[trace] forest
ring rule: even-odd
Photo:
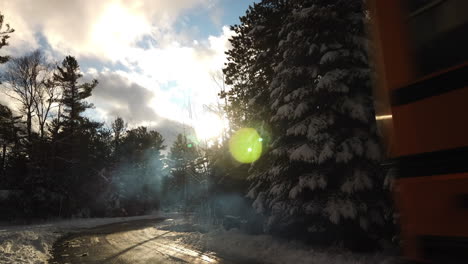
[[[81,71],[79,61],[71,54],[59,62],[48,61],[43,51],[38,50],[25,54],[0,54],[0,98],[13,102],[10,106],[0,104],[0,220],[25,223],[39,219],[141,215],[160,210],[178,210],[193,213],[212,222],[229,214],[247,220],[247,232],[268,233],[280,237],[293,238],[320,245],[340,243],[351,249],[376,249],[382,240],[397,242],[396,217],[391,200],[392,176],[380,165],[386,156],[376,127],[372,89],[374,75],[370,56],[372,43],[367,33],[367,27],[371,20],[363,2],[356,0],[263,0],[251,5],[237,24],[230,27],[233,32],[221,81],[226,88],[219,92],[221,105],[214,110],[229,122],[221,136],[208,144],[199,143],[190,132],[179,134],[169,147],[159,132],[144,126],[129,127],[126,120],[118,117],[110,124],[95,121],[84,113],[95,106],[87,101],[99,87],[99,80],[87,80]],[[8,26],[8,13],[0,15],[0,52],[15,35],[14,25]]]

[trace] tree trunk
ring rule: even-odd
[[[32,132],[32,112],[29,110],[28,109],[27,116],[27,133],[29,142],[31,142]]]
[[[40,125],[40,138],[43,139],[44,137],[44,128],[45,122],[42,122]]]
[[[5,169],[6,153],[6,144],[3,144],[2,147],[2,156],[1,161],[0,174],[3,178]]]

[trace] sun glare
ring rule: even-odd
[[[222,120],[217,116],[213,114],[209,114],[204,116],[198,120],[194,123],[195,133],[196,131],[197,137],[201,140],[207,140],[216,138],[220,136],[223,130],[224,125]]]
[[[143,17],[133,13],[128,9],[121,5],[115,3],[108,6],[94,25],[92,33],[93,46],[99,47],[104,51],[113,54],[123,51],[121,49],[127,46],[134,41],[140,36],[149,30],[148,26]]]

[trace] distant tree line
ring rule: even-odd
[[[171,161],[167,160],[161,152],[165,149],[164,140],[160,133],[141,126],[129,130],[123,118],[117,117],[108,128],[102,123],[91,120],[84,114],[94,106],[86,101],[91,96],[94,89],[99,89],[97,80],[83,82],[78,61],[72,56],[66,56],[60,64],[51,64],[39,50],[21,56],[0,56],[1,62],[4,63],[1,74],[2,102],[9,102],[10,107],[0,104],[0,192],[2,192],[0,211],[0,220],[12,220],[61,217],[122,216],[144,214],[160,208],[162,198],[160,194],[180,191],[183,182],[179,182],[182,169],[173,166],[182,166],[181,159],[194,160],[194,148],[191,155],[181,155],[188,146],[181,146],[182,134],[171,149]],[[14,31],[8,24],[3,25],[3,14],[0,18],[0,48],[9,44],[7,40]]]
[[[122,119],[118,117],[112,124],[112,129],[106,128],[103,123],[95,122],[84,115],[85,110],[94,107],[86,101],[98,84],[97,80],[82,83],[79,65],[74,57],[68,55],[59,66],[51,67],[39,50],[23,56],[10,58],[2,74],[2,83],[5,95],[18,109],[18,115],[5,105],[0,105],[0,136],[2,147],[0,189],[14,193],[3,208],[2,217],[14,219],[19,218],[89,216],[141,214],[158,208],[159,202],[156,189],[163,170],[161,151],[165,149],[163,137],[156,131],[148,130],[145,126],[127,130]]]

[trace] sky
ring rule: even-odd
[[[76,56],[86,80],[94,78],[100,81],[89,100],[96,108],[87,113],[95,119],[109,123],[118,116],[123,117],[131,127],[142,125],[157,129],[166,137],[175,138],[175,134],[183,129],[183,124],[192,125],[200,138],[205,139],[216,135],[222,127],[223,121],[204,110],[204,105],[217,104],[219,88],[213,80],[213,76],[220,72],[226,59],[224,53],[229,47],[229,37],[233,34],[228,25],[239,24],[239,16],[243,15],[253,0],[68,0],[20,0],[8,1],[2,0],[0,4],[0,12],[4,15],[6,20],[15,30],[9,41],[10,45],[1,51],[12,56],[20,56],[37,49],[43,50],[50,61],[61,62],[66,55]]]

